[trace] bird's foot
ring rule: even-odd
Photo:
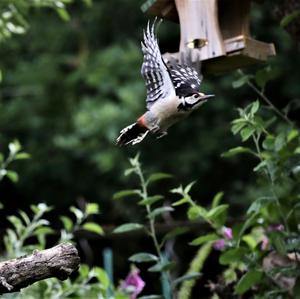
[[[168,133],[165,131],[161,131],[159,135],[158,135],[156,139],[159,139],[167,135]]]
[[[161,130],[161,128],[157,125],[156,125],[152,128],[150,129],[152,130],[150,130],[152,134],[155,134],[160,132]]]

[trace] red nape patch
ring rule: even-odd
[[[138,118],[137,122],[139,126],[146,128],[147,128],[145,121],[145,118],[143,114],[140,118]]]

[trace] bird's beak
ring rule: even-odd
[[[202,100],[206,100],[210,98],[214,98],[216,96],[213,94],[209,94],[199,93],[201,101]]]
[[[201,101],[202,100],[207,100],[207,99],[215,97],[216,96],[212,94],[210,95],[206,95],[202,93],[199,93]]]

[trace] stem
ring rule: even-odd
[[[276,201],[276,204],[278,208],[278,211],[286,229],[289,231],[288,224],[284,215],[279,199],[274,188],[274,181],[272,178],[272,176],[268,164],[267,166],[264,170],[266,177],[269,179],[271,187],[271,191]],[[257,153],[260,160],[261,162],[265,159],[263,159],[259,144],[260,136],[262,136],[258,133],[257,135],[253,134],[253,139],[255,144]]]
[[[160,248],[159,243],[156,236],[155,223],[153,218],[152,220],[149,216],[150,234],[151,238],[152,237],[154,244],[155,248],[160,259],[163,259]],[[145,179],[140,167],[140,164],[138,164],[136,168],[141,184],[142,192],[142,198],[145,199],[148,197],[147,186]],[[148,203],[146,206],[147,214],[149,215],[151,212],[151,207]]]
[[[277,115],[283,119],[290,125],[294,127],[294,123],[284,114],[268,99],[263,92],[264,91],[260,91],[252,82],[248,80],[247,83],[247,85],[251,88],[260,96],[262,100],[264,100],[267,104]]]

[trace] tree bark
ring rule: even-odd
[[[80,262],[77,249],[70,243],[63,243],[54,247],[40,251],[35,251],[30,255],[6,261],[0,263],[0,294],[19,291],[19,290],[32,284],[35,282],[48,278],[55,277],[61,280],[65,280],[73,272],[78,269]]]

